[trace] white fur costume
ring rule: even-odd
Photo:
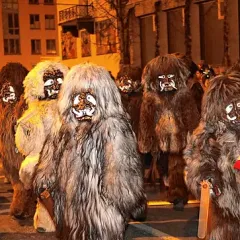
[[[32,179],[35,172],[35,169],[39,159],[39,155],[41,151],[47,135],[50,131],[53,125],[53,121],[57,119],[57,99],[45,99],[44,84],[43,78],[46,71],[53,71],[58,70],[63,74],[63,78],[65,77],[68,71],[67,67],[57,62],[45,61],[37,64],[29,73],[26,77],[23,83],[24,85],[24,97],[28,105],[28,109],[23,113],[22,117],[18,120],[15,138],[17,149],[25,156],[25,160],[22,162],[19,174],[20,174],[20,178],[23,183],[25,188],[28,189],[32,188]],[[34,227],[37,229],[43,229],[48,232],[55,231],[55,227],[51,219],[43,206],[38,203],[37,210],[34,217]]]

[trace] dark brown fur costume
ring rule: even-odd
[[[181,154],[186,145],[187,134],[192,132],[199,122],[199,113],[197,109],[196,103],[187,85],[187,81],[189,77],[190,72],[184,60],[176,54],[167,54],[169,55],[160,56],[155,58],[148,63],[144,69],[142,77],[142,82],[144,86],[144,90],[143,101],[141,106],[140,125],[138,138],[139,148],[142,153],[152,152],[154,159],[160,151],[169,153],[168,164],[168,179],[169,183],[168,200],[176,204],[180,201],[182,203],[186,203],[188,199],[188,192],[184,182],[184,170],[185,164]],[[160,88],[158,76],[164,74],[174,74],[177,90],[166,92],[160,92]]]
[[[10,214],[18,218],[33,216],[35,209],[35,198],[31,190],[25,190],[23,185],[19,179],[19,173],[20,165],[24,157],[17,151],[15,144],[15,127],[17,119],[20,117],[26,106],[25,102],[23,98],[23,87],[22,83],[24,79],[28,72],[26,68],[19,63],[9,63],[1,69],[0,76],[0,88],[2,89],[4,83],[9,82],[12,87],[14,88],[17,99],[17,102],[13,103],[6,103],[2,101],[2,96],[0,102],[0,145],[0,152],[3,165],[5,172],[11,183],[14,191],[13,198],[10,208]]]
[[[60,129],[52,132],[47,139],[42,151],[34,183],[36,190],[40,191],[44,188],[51,189],[54,196],[55,208],[54,208],[57,233],[62,240],[81,240],[85,239],[92,240],[123,240],[127,221],[132,213],[141,212],[145,198],[143,187],[143,179],[140,160],[137,150],[136,140],[130,124],[123,109],[119,92],[114,82],[107,71],[101,67],[88,63],[72,67],[63,83],[58,104],[61,121]],[[78,120],[74,114],[72,99],[75,94],[82,94],[86,90],[96,97],[96,110],[90,120]]]
[[[116,83],[118,87],[120,91],[122,101],[123,105],[127,112],[130,116],[132,126],[134,131],[137,136],[138,132],[139,124],[140,109],[142,98],[141,76],[142,73],[141,68],[137,67],[133,67],[129,65],[123,65],[120,70],[118,74],[116,79]],[[120,83],[121,78],[123,78],[126,77],[132,80],[134,84],[133,85],[132,91],[128,92],[124,92],[119,88],[121,85],[121,81]]]
[[[220,194],[214,194],[211,196],[213,211],[213,220],[209,235],[206,239],[215,240],[235,240],[239,239],[240,233],[240,175],[239,170],[235,170],[233,166],[236,160],[239,159],[240,151],[240,128],[239,124],[233,124],[223,120],[226,116],[225,107],[235,99],[240,99],[240,74],[235,72],[222,76],[218,76],[211,80],[207,91],[204,96],[202,118],[201,122],[189,140],[186,148],[184,157],[187,163],[188,170],[187,177],[187,184],[190,190],[194,193],[197,198],[200,198],[200,185],[201,181],[210,179],[213,186],[213,191],[217,193],[214,189],[220,189]]]

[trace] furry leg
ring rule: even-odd
[[[34,215],[36,203],[35,202],[36,197],[34,195],[32,191],[33,190],[26,190],[21,182],[17,183],[13,183],[13,190],[14,190],[12,202],[10,208],[10,214],[20,219],[21,218],[31,217]]]
[[[177,210],[183,210],[184,205],[187,203],[188,199],[188,192],[184,179],[184,173],[185,163],[183,158],[181,154],[169,154],[168,161],[168,180],[169,184],[168,195],[168,201],[175,204],[174,208]],[[179,207],[179,209],[177,205],[181,203]]]
[[[48,212],[44,206],[40,201],[38,201],[37,206],[37,208],[34,217],[34,228],[39,232],[54,232],[56,231],[54,223]]]

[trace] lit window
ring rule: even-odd
[[[4,54],[7,55],[19,55],[20,53],[20,43],[19,39],[4,39]]]
[[[38,14],[30,14],[30,28],[33,29],[40,29],[40,19]]]
[[[45,15],[45,29],[51,29],[51,30],[55,29],[55,16],[53,15]]]
[[[34,54],[41,54],[41,41],[38,39],[33,39],[35,40],[31,40],[31,53]]]
[[[29,0],[29,4],[39,4],[39,1],[37,0]]]
[[[56,54],[56,43],[55,39],[49,39],[47,40],[46,41],[46,53],[49,54]]]

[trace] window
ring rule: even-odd
[[[16,13],[8,13],[8,33],[12,35],[19,35],[19,25],[18,14]]]
[[[31,40],[31,53],[34,54],[41,54],[41,41],[39,40],[33,39],[35,40]]]
[[[30,29],[40,29],[40,19],[38,14],[30,14]]]
[[[4,39],[4,54],[7,55],[19,55],[20,53],[20,43],[19,39]]]
[[[39,4],[39,1],[37,0],[29,0],[29,4]]]
[[[45,29],[55,29],[55,19],[54,15],[45,15]]]
[[[56,54],[56,43],[55,39],[49,39],[47,40],[46,41],[46,53],[49,54]]]
[[[16,10],[18,9],[18,0],[3,0],[2,5],[3,3],[3,9],[7,9]]]
[[[44,0],[44,4],[54,4],[54,1],[52,0]]]

